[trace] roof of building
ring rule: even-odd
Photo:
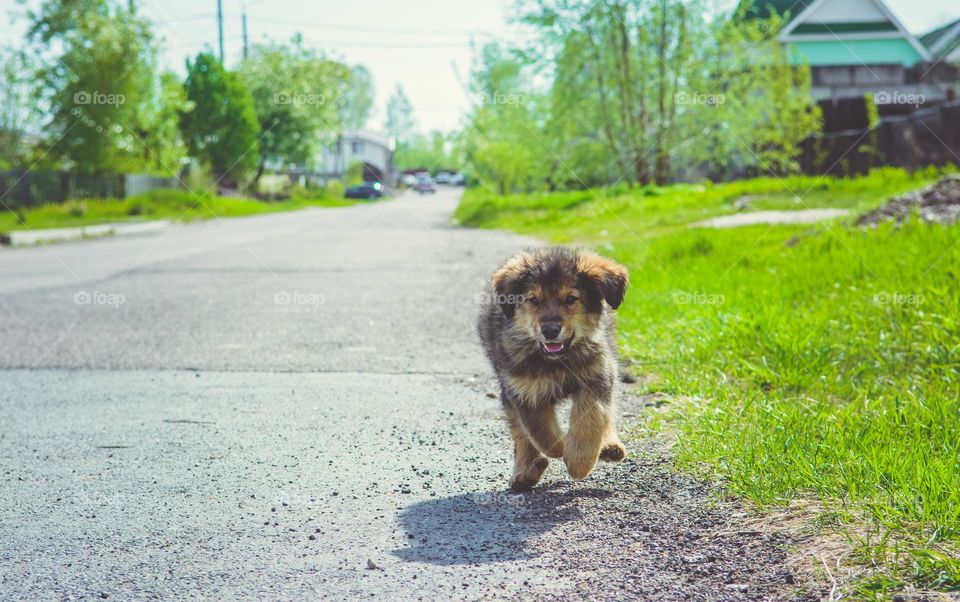
[[[782,16],[788,13],[794,16],[805,7],[805,3],[801,0],[741,0],[737,13],[748,18],[757,18],[766,19],[774,15],[778,15]]]
[[[936,29],[920,37],[920,41],[936,56],[944,56],[953,50],[960,46],[960,19],[957,20]]]

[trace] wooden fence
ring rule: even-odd
[[[912,170],[932,165],[943,166],[951,163],[960,165],[960,100],[921,110],[908,115],[884,118],[877,127],[858,130],[851,130],[812,137],[804,141],[801,162],[803,172],[812,175],[850,175],[866,173],[870,168],[882,166],[900,167]]]
[[[21,170],[0,171],[0,200],[7,208],[28,207],[44,204],[61,203],[71,199],[102,198],[115,198],[120,199],[145,193],[151,190],[177,188],[178,182],[175,178],[166,178],[136,174],[117,175],[109,174],[82,174],[67,172]]]

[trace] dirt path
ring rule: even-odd
[[[835,209],[826,208],[792,211],[759,211],[747,212],[713,218],[694,223],[689,226],[693,227],[724,228],[730,228],[761,224],[800,224],[813,223],[845,216],[850,212],[844,209]]]

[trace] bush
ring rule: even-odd
[[[344,198],[345,190],[344,184],[338,180],[332,180],[326,184],[326,198],[335,199],[340,199]]]
[[[87,214],[88,209],[86,203],[82,202],[75,201],[71,201],[65,206],[69,215],[73,217],[82,217]]]

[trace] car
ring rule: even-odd
[[[441,171],[436,174],[435,178],[436,184],[451,184],[451,174],[445,171]]]
[[[383,185],[379,182],[362,182],[364,183],[348,188],[345,192],[345,198],[359,199],[374,200],[383,196],[384,192]]]
[[[417,183],[413,186],[413,190],[422,194],[431,193],[431,194],[436,192],[436,188],[429,174],[420,174],[417,179]]]
[[[413,174],[403,174],[401,178],[401,182],[404,186],[411,187],[417,184],[417,176]]]
[[[450,184],[456,186],[466,186],[466,178],[462,172],[455,172],[451,177]]]

